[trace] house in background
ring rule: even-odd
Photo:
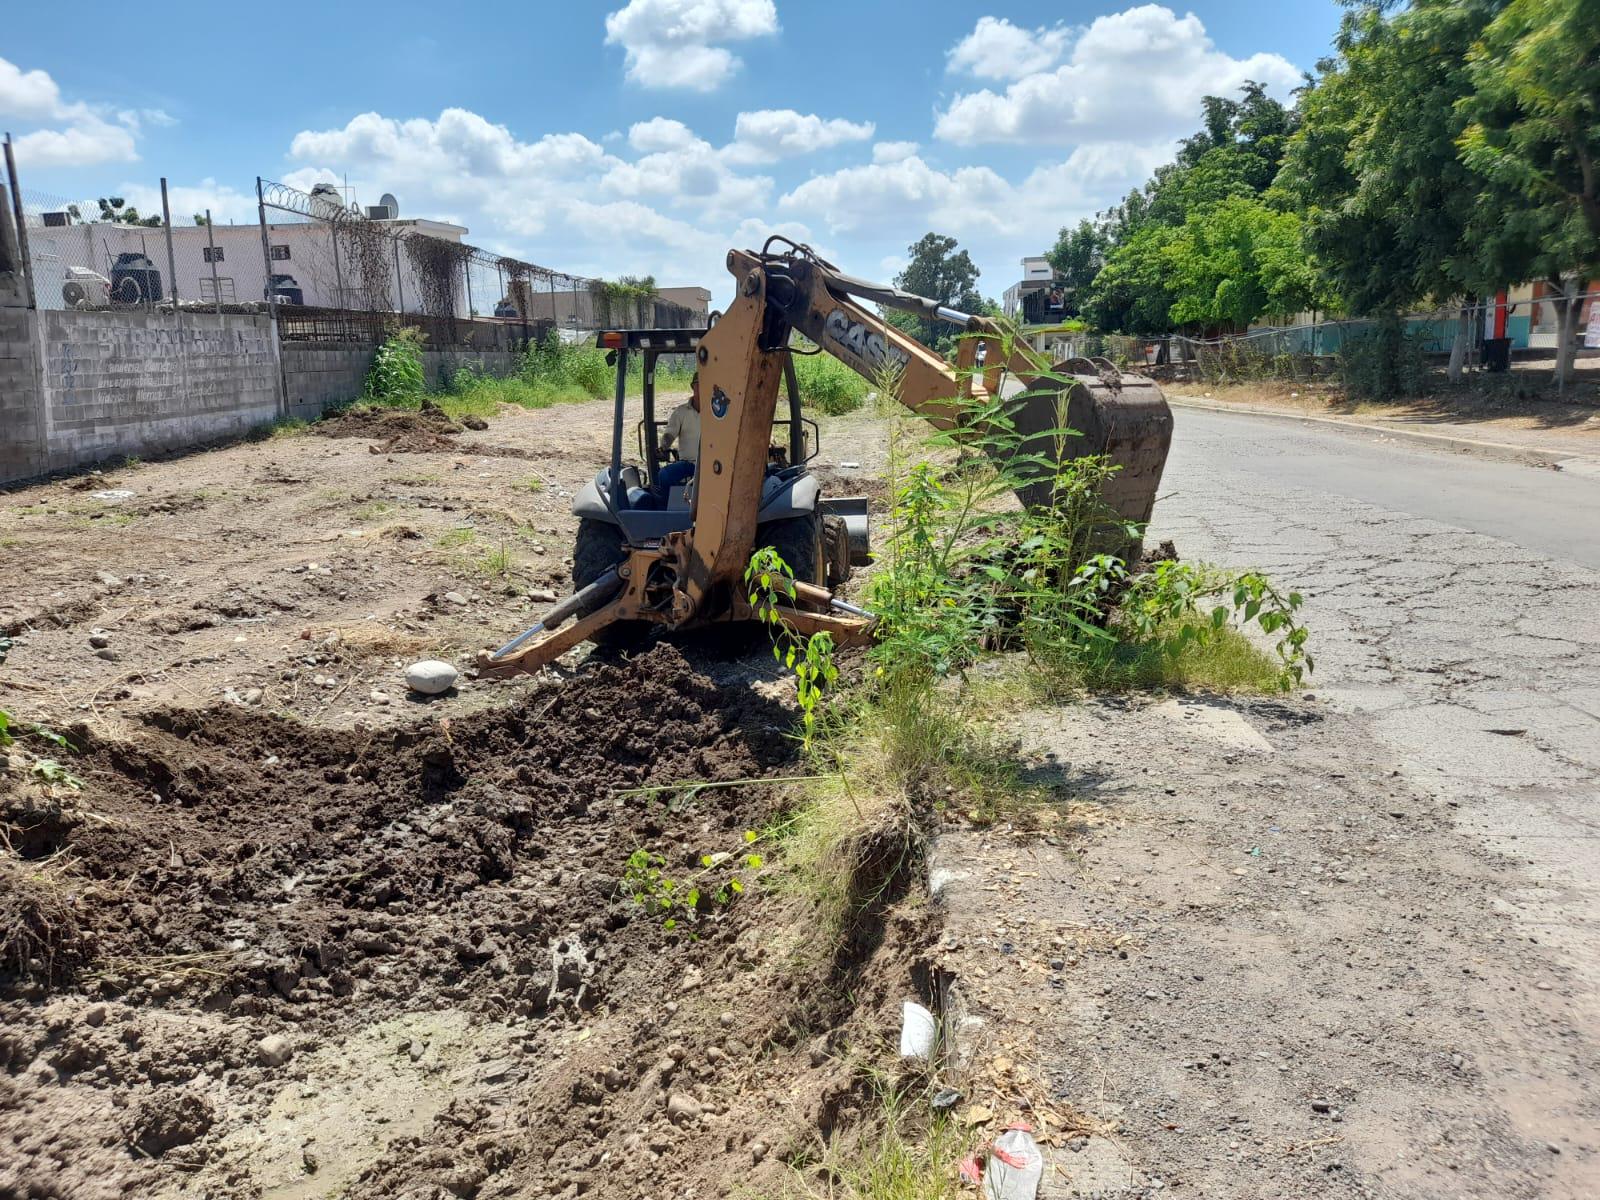
[[[1057,273],[1044,256],[1028,256],[1021,259],[1022,277],[1005,290],[1002,301],[1003,311],[1006,317],[1024,326],[1059,323],[1065,316],[1065,293]]]

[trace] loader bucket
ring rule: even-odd
[[[1143,526],[1149,522],[1172,438],[1172,414],[1159,387],[1149,378],[1120,372],[1109,365],[1080,359],[1057,366],[1052,373],[1066,380],[1040,379],[1031,388],[1023,381],[1010,381],[1006,390],[1018,398],[1010,414],[1019,432],[1025,435],[1024,452],[1056,459],[1058,447],[1063,460],[1089,455],[1105,456],[1119,469],[1103,485],[1102,497],[1121,520]],[[1044,471],[1039,479],[1018,491],[1024,506],[1041,507],[1050,503],[1051,481]],[[1142,536],[1129,545],[1118,536],[1105,549],[1135,564],[1142,546]],[[1066,427],[1080,434],[1060,440],[1051,432]]]

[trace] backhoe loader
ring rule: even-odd
[[[1122,520],[1143,526],[1150,516],[1172,435],[1171,411],[1153,381],[1121,372],[1103,360],[1076,359],[1049,369],[1023,344],[1008,345],[999,324],[896,289],[851,278],[803,245],[772,236],[759,252],[730,250],[726,264],[737,282],[736,300],[706,329],[604,331],[596,341],[615,355],[616,383],[610,462],[573,500],[580,526],[574,551],[574,592],[516,639],[478,656],[480,673],[494,676],[537,671],[583,640],[614,641],[654,624],[673,630],[755,618],[742,579],[755,547],[773,545],[793,572],[795,588],[778,612],[800,635],[827,631],[840,646],[871,640],[873,616],[833,595],[851,568],[867,560],[866,504],[862,498],[826,500],[807,464],[815,452],[815,425],[804,419],[795,382],[793,332],[875,383],[891,377],[899,402],[940,429],[954,428],[965,413],[997,400],[1022,441],[1020,500],[1025,506],[1049,503],[1054,470],[1035,461],[1103,454],[1119,468],[1105,483],[1101,495]],[[701,441],[693,480],[663,496],[649,488],[663,461],[654,409],[654,362],[661,354],[693,354],[701,400]],[[955,366],[868,309],[867,303],[949,323],[962,330]],[[630,355],[644,356],[644,418],[639,427],[640,464],[624,463],[626,385]],[[772,444],[780,383],[787,383],[786,447]]]

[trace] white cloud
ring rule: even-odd
[[[1165,142],[1193,130],[1202,96],[1234,93],[1246,80],[1259,80],[1283,92],[1298,83],[1300,72],[1280,55],[1261,53],[1237,60],[1217,49],[1194,13],[1179,18],[1167,7],[1149,4],[1097,18],[1077,39],[1065,64],[1018,79],[1001,94],[987,89],[958,96],[936,122],[936,136],[961,145],[995,142],[1053,145],[1122,141]]]
[[[953,231],[994,226],[1004,208],[1014,200],[1014,188],[993,170],[984,166],[967,166],[948,172],[936,170],[914,155],[894,162],[849,167],[805,180],[779,200],[780,209],[795,214],[816,214],[833,233],[885,232],[931,221]]]
[[[917,154],[920,145],[913,141],[884,141],[876,143],[873,147],[873,163],[884,164],[898,162]]]
[[[133,134],[124,127],[112,124],[87,113],[65,128],[36,130],[15,139],[15,154],[18,162],[29,167],[71,167],[113,162],[133,162],[139,159]]]
[[[973,30],[947,53],[947,70],[963,71],[981,78],[1014,80],[1045,70],[1059,61],[1071,38],[1071,31],[1062,25],[1031,30],[1022,28],[1003,18],[982,16]]]
[[[0,58],[0,116],[32,121],[51,120],[65,115],[58,85],[48,73],[42,70],[25,71],[4,58]]]
[[[258,218],[256,196],[244,193],[207,176],[194,185],[169,185],[169,206],[175,226],[189,224],[195,214],[202,214],[209,208],[217,225],[232,223],[255,224]],[[115,193],[125,198],[128,204],[147,214],[160,214],[161,198],[159,187],[137,182],[123,182]]]
[[[738,172],[718,150],[681,122],[663,116],[636,124],[608,150],[578,133],[550,133],[534,141],[521,141],[507,128],[466,110],[448,108],[436,118],[398,119],[371,112],[358,115],[337,129],[301,131],[291,142],[291,157],[302,163],[282,180],[301,190],[348,175],[358,195],[369,199],[386,190],[396,192],[405,215],[456,221],[470,227],[469,239],[579,274],[653,274],[664,282],[700,282],[715,286],[730,232],[751,214],[771,210],[772,179]]]
[[[627,79],[646,87],[712,92],[735,73],[742,61],[722,45],[778,33],[777,15],[773,0],[630,0],[625,7],[606,15],[606,43],[624,47]]]
[[[648,121],[637,123],[630,127],[627,140],[633,149],[644,152],[655,152],[681,149],[694,144],[699,139],[683,122],[673,119],[657,117]]]
[[[14,141],[17,160],[30,167],[69,167],[138,160],[136,138],[142,118],[158,124],[158,117],[170,124],[173,120],[160,110],[127,111],[115,113],[80,102],[65,102],[55,81],[45,70],[24,70],[0,57],[0,116],[29,124],[48,123],[54,126],[24,133]]]
[[[732,161],[750,163],[771,162],[785,158],[809,154],[845,143],[870,139],[875,129],[873,122],[854,122],[840,118],[825,119],[814,114],[803,114],[791,109],[741,112],[736,116],[734,141],[726,150]]]

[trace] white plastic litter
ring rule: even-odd
[[[901,1057],[926,1059],[932,1056],[936,1041],[936,1023],[932,1013],[922,1005],[908,1000],[903,1003],[903,1020],[899,1051]]]
[[[452,664],[438,660],[424,660],[407,667],[404,674],[407,687],[419,693],[429,695],[439,694],[448,690],[456,683],[459,673]]]
[[[92,493],[92,498],[103,502],[112,503],[120,502],[133,497],[136,492],[126,489],[106,489]]]
[[[1043,1156],[1036,1142],[1027,1130],[1013,1127],[1001,1134],[994,1142],[983,1177],[984,1193],[988,1200],[1035,1200],[1043,1174]]]

